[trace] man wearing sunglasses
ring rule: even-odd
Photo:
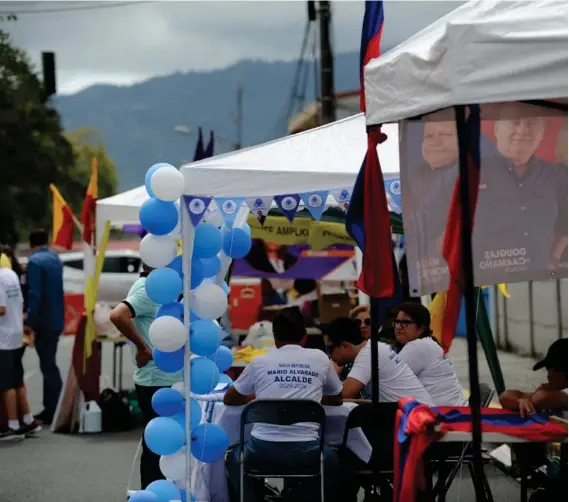
[[[363,390],[370,392],[371,378],[371,342],[361,338],[359,325],[357,321],[347,318],[340,318],[329,325],[328,332],[328,351],[332,360],[341,367],[353,362],[352,368],[343,384],[342,397],[346,399],[357,398]],[[395,402],[404,397],[411,397],[424,404],[433,405],[432,398],[409,367],[400,359],[390,346],[382,342],[378,342],[379,399],[380,402]]]

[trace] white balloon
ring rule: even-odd
[[[167,234],[169,236],[175,239],[180,239],[181,237],[181,224],[180,205],[178,200],[174,204],[176,205],[178,212],[178,218],[176,226],[171,232]]]
[[[174,383],[171,388],[177,391],[183,396],[185,395],[184,387],[184,383],[183,381],[179,381],[175,383]]]
[[[159,236],[148,234],[141,240],[139,247],[141,258],[147,265],[153,268],[167,267],[177,255],[177,244],[174,238],[166,235],[164,236]]]
[[[174,454],[160,457],[159,464],[161,472],[168,480],[175,481],[179,481],[185,477],[186,457],[184,451],[180,450]]]
[[[174,201],[180,198],[184,192],[185,188],[185,179],[181,172],[172,165],[162,167],[154,172],[152,175],[150,183],[152,191],[157,199],[164,201]]]
[[[206,320],[213,320],[222,316],[227,309],[228,305],[227,297],[221,288],[212,282],[204,281],[200,286],[191,292],[191,308],[199,318]]]
[[[151,344],[160,351],[165,352],[173,352],[181,348],[185,344],[188,337],[186,329],[183,323],[178,319],[172,316],[161,316],[153,321],[149,329],[149,336]]]

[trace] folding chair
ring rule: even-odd
[[[474,466],[474,458],[471,451],[471,442],[461,445],[462,451],[459,455],[454,454],[454,451],[448,452],[458,445],[445,444],[441,443],[434,445],[435,456],[438,457],[439,469],[439,477],[433,491],[434,496],[438,502],[444,502],[446,495],[463,464],[467,465],[474,484],[481,483],[487,495],[487,500],[493,501],[493,497],[490,488],[487,477],[483,473],[483,479],[477,481]],[[495,394],[495,389],[486,383],[480,383],[480,402],[482,407],[489,407]],[[444,464],[454,464],[447,476],[445,472]],[[483,457],[483,461],[486,465],[490,460]],[[482,454],[487,453],[483,449]]]
[[[324,486],[324,457],[323,453],[324,445],[325,414],[324,409],[319,403],[311,400],[269,399],[264,400],[258,399],[246,405],[242,412],[240,426],[239,458],[240,468],[240,501],[245,502],[244,483],[245,477],[260,479],[282,478],[284,479],[320,477],[321,501],[325,501]],[[253,471],[247,467],[244,456],[245,438],[245,429],[248,424],[263,423],[284,426],[296,424],[301,422],[315,423],[319,425],[320,460],[312,472],[308,472],[304,474],[289,474],[285,473]]]
[[[384,492],[386,488],[393,489],[393,451],[396,417],[398,407],[397,403],[378,403],[379,411],[377,420],[374,416],[371,402],[356,406],[350,413],[346,421],[341,449],[341,455],[345,458],[354,454],[350,452],[347,442],[350,430],[360,427],[372,447],[372,459],[360,469],[355,469],[354,473],[360,480],[360,485],[364,487],[368,498],[374,491],[375,482],[373,469],[374,461],[378,463],[377,473],[380,477],[378,485]]]

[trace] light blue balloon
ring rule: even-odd
[[[190,346],[192,353],[201,356],[208,356],[214,354],[221,343],[221,329],[215,322],[208,320],[200,320],[190,324]]]
[[[221,268],[221,261],[218,255],[214,256],[214,257],[201,260],[202,266],[202,270],[203,276],[208,278],[215,277]]]
[[[204,463],[213,463],[217,462],[223,458],[229,446],[229,439],[225,430],[216,424],[204,423],[195,428],[192,432],[191,439],[191,452],[194,457]]]
[[[229,295],[230,291],[230,289],[226,281],[223,281],[221,285],[222,290],[223,290],[226,295]]]
[[[150,167],[147,172],[145,176],[145,186],[148,193],[150,197],[155,197],[155,196],[151,188],[151,180],[152,176],[156,171],[162,167],[166,167],[171,165],[170,164],[164,163],[157,163]]]
[[[227,370],[232,367],[233,361],[233,356],[232,352],[229,348],[224,346],[220,346],[215,352],[215,353],[207,357],[210,359],[216,364],[220,372],[223,372]]]
[[[162,352],[155,348],[152,349],[153,359],[154,362],[158,368],[166,373],[175,373],[181,371],[184,365],[185,345],[176,351],[172,352]]]
[[[204,278],[203,269],[202,263],[200,259],[193,256],[191,266],[191,289],[195,289],[202,283]]]
[[[223,384],[232,385],[233,383],[233,381],[227,374],[223,373],[220,376],[220,380],[219,384]]]
[[[202,259],[212,258],[218,254],[221,248],[221,232],[215,225],[208,223],[201,223],[196,227],[194,241],[193,256]]]
[[[171,388],[161,388],[153,394],[151,402],[153,410],[160,416],[167,417],[173,416],[184,409],[184,400],[182,395],[178,391]]]
[[[199,318],[190,308],[190,323],[193,323],[197,321],[201,320],[201,318]]]
[[[240,228],[241,228],[246,231],[249,236],[251,237],[251,228],[249,224],[248,223],[244,223]]]
[[[141,224],[147,232],[156,235],[165,235],[171,232],[175,228],[178,221],[178,211],[174,203],[161,201],[154,198],[150,198],[141,205],[139,212],[139,218]]]
[[[187,498],[186,497],[186,493],[184,489],[182,489],[181,491],[180,489],[181,495],[181,499],[180,497],[181,502],[186,502]],[[190,494],[191,498],[191,502],[197,502],[198,499],[194,493],[192,493]]]
[[[227,229],[223,234],[223,243],[222,245],[224,253],[231,258],[238,259],[244,258],[250,251],[252,244],[251,236],[244,230],[240,228],[235,228],[231,229]]]
[[[158,417],[151,420],[144,429],[144,438],[149,449],[157,455],[170,455],[175,453],[183,447],[185,443],[185,436],[184,429],[174,420],[168,417]]]
[[[176,302],[182,291],[182,280],[176,271],[169,268],[160,268],[152,271],[145,280],[145,289],[149,298],[156,303],[161,305]]]
[[[156,494],[159,502],[167,502],[179,500],[180,493],[180,489],[171,481],[165,480],[158,480],[149,484],[145,490],[150,491]]]
[[[156,318],[167,315],[178,318],[182,323],[184,319],[184,309],[182,304],[178,302],[170,302],[172,303],[165,304],[160,306],[156,314]]]
[[[202,417],[202,410],[200,405],[198,401],[194,398],[190,398],[190,404],[191,422],[190,426],[192,430],[200,424]],[[171,417],[173,419],[185,429],[186,428],[185,415],[185,410]]]
[[[176,271],[179,275],[183,277],[183,266],[182,255],[177,255],[167,267],[171,268]]]
[[[138,491],[131,495],[128,501],[131,502],[160,502],[156,494],[150,491],[146,490],[141,490],[143,491]]]
[[[198,357],[191,360],[190,365],[190,382],[191,392],[197,395],[202,395],[210,393],[216,386],[219,382],[220,375],[217,367],[213,361],[204,357]]]

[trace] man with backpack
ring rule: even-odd
[[[152,301],[146,293],[145,286],[146,278],[153,269],[144,265],[140,275],[131,288],[126,299],[114,308],[110,315],[110,319],[117,328],[130,342],[134,363],[136,367],[134,378],[139,407],[142,412],[144,427],[152,419],[157,416],[152,407],[151,401],[155,392],[164,387],[170,387],[182,378],[181,372],[173,373],[166,373],[159,369],[152,359],[152,347],[149,337],[149,329],[156,316],[159,305]],[[159,467],[160,456],[152,452],[146,444],[143,437],[142,444],[143,448],[140,463],[141,486],[143,490],[152,482],[161,479],[165,479]]]

